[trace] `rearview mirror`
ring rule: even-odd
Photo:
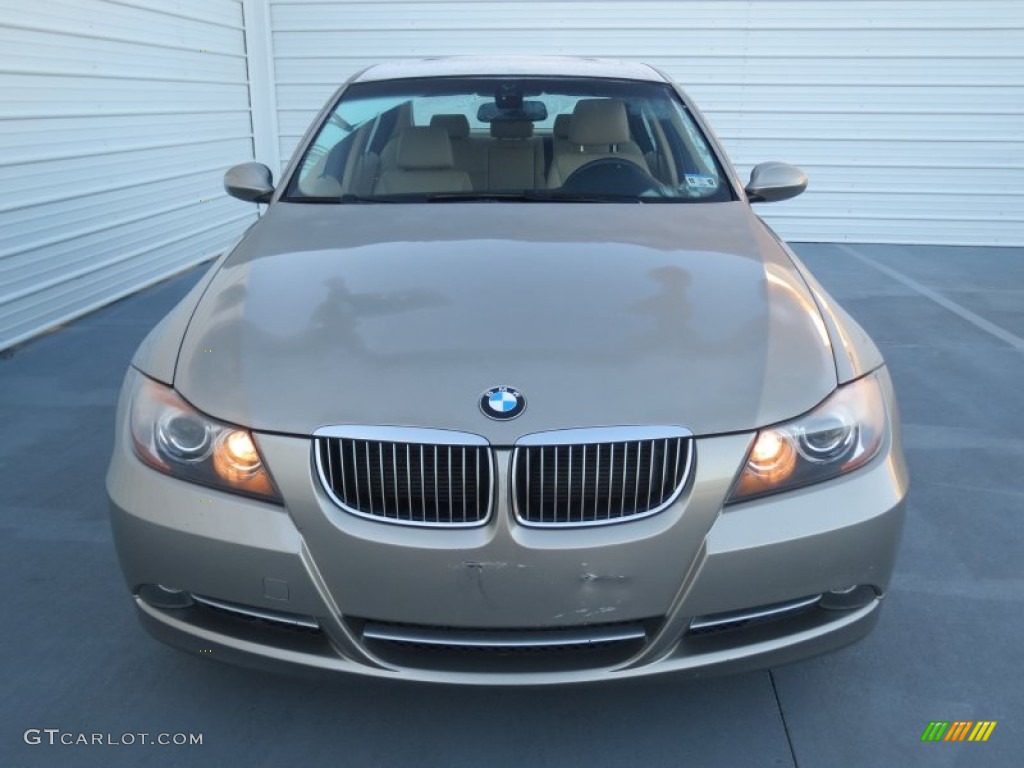
[[[525,100],[515,105],[501,105],[496,102],[487,102],[480,105],[477,114],[477,118],[480,122],[489,123],[495,121],[526,121],[537,122],[545,120],[549,114],[543,101],[536,100]]]
[[[259,203],[268,203],[274,191],[272,172],[267,166],[256,162],[248,162],[231,167],[224,175],[224,187],[228,194],[240,200]]]
[[[759,164],[752,169],[749,182],[745,188],[748,198],[750,202],[772,202],[792,198],[802,193],[808,185],[808,178],[802,170],[795,166],[782,162],[772,161]]]

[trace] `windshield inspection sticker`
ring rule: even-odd
[[[717,177],[708,175],[687,174],[684,176],[686,186],[692,188],[708,189],[710,190],[717,189],[718,185],[718,181]]]

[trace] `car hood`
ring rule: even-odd
[[[358,424],[419,426],[477,432],[500,446],[535,431],[598,425],[682,425],[699,435],[748,430],[796,416],[822,401],[837,385],[828,333],[810,292],[779,245],[743,202],[708,204],[600,204],[454,203],[410,205],[275,204],[222,265],[191,319],[180,350],[173,384],[186,399],[211,416],[259,430],[307,434],[324,425]],[[498,422],[485,417],[478,406],[482,392],[493,386],[513,386],[527,398],[527,410],[514,421]]]

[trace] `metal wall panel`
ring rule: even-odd
[[[758,207],[767,220],[790,240],[1024,245],[1024,4],[1016,0],[559,0],[528,2],[502,0],[269,0],[281,159],[285,162],[311,119],[340,82],[367,65],[390,59],[459,54],[560,54],[615,57],[652,63],[679,81],[703,108],[742,174],[763,159],[783,159],[805,167],[811,178],[810,191],[796,200]]]
[[[254,157],[243,13],[241,0],[52,0],[36,3],[0,0],[0,349],[216,255],[256,218],[256,207],[227,198],[221,179],[227,166]]]

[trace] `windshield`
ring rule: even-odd
[[[673,90],[667,84],[591,78],[475,77],[414,79],[351,84],[308,146],[285,191],[285,200],[347,203],[463,201],[712,202],[733,200],[731,189],[706,139]]]

